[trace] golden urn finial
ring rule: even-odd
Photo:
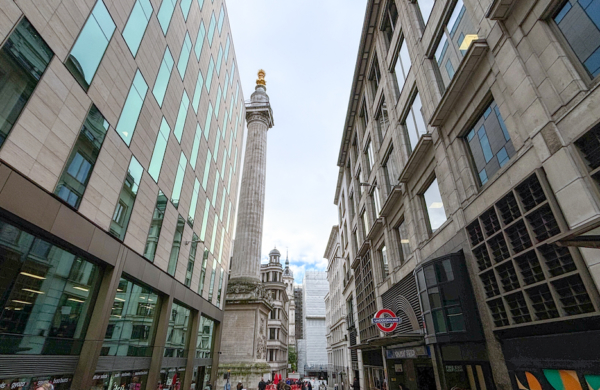
[[[266,86],[266,82],[264,78],[266,75],[265,71],[261,69],[258,72],[258,79],[256,80],[256,84],[259,85]]]

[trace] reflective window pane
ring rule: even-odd
[[[138,69],[131,86],[117,125],[116,130],[126,144],[129,146],[141,111],[148,87],[140,71]]]
[[[198,0],[199,9],[202,10],[204,2],[204,0]]]
[[[84,122],[77,139],[58,182],[55,193],[73,207],[78,208],[91,175],[101,147],[107,131],[109,127],[108,123],[93,103]]]
[[[185,349],[187,345],[187,340],[189,336],[189,330],[190,310],[183,306],[176,303],[173,303],[170,316],[164,353],[164,357],[185,357]]]
[[[187,32],[183,42],[177,67],[180,75],[182,79],[184,78],[187,68],[192,47],[191,38],[190,40],[189,32]]]
[[[209,44],[212,48],[212,44],[214,36],[216,25],[216,20],[214,12],[213,12],[211,16],[211,18],[208,31],[208,38]]]
[[[221,35],[223,25],[225,16],[225,7],[223,3],[220,10],[218,25],[219,36],[220,35]]]
[[[207,92],[211,93],[210,92],[212,81],[214,70],[215,64],[214,66],[214,61],[212,55],[211,56],[207,72],[205,85]]]
[[[408,50],[408,46],[405,39],[403,38],[394,70],[396,77],[397,82],[398,96],[402,90],[409,71],[411,67],[411,62]]]
[[[186,91],[184,89],[181,101],[176,123],[174,130],[174,134],[178,142],[181,143],[181,138],[183,133],[185,122],[187,118],[187,115],[190,102],[189,97]]]
[[[428,217],[428,221],[432,232],[435,232],[447,219],[439,188],[438,183],[436,178],[434,180],[426,191],[423,195],[425,201],[426,209]]]
[[[216,305],[219,309],[221,306],[222,288],[223,284],[224,270],[222,267],[220,270],[220,275],[219,280],[217,298]]]
[[[158,103],[161,108],[164,99],[173,67],[174,61],[170,51],[167,46],[163,58],[153,89],[153,93]],[[166,3],[170,0],[165,0]]]
[[[177,0],[163,0],[157,16],[160,25],[164,35],[166,35],[168,28],[172,18]]]
[[[198,74],[198,76],[194,94],[192,102],[192,105],[195,113],[197,114],[201,97],[202,91],[204,83],[204,79],[201,70],[200,70]]]
[[[206,30],[203,19],[201,21],[194,49],[197,61],[201,60],[200,59],[201,54],[204,41],[206,34]]]
[[[422,105],[419,93],[417,93],[415,97],[406,119],[405,120],[405,124],[408,136],[410,142],[411,150],[414,150],[421,136],[422,135],[427,133],[427,127],[422,111]]]
[[[185,226],[185,221],[183,217],[179,215],[174,235],[173,240],[167,271],[167,273],[173,276],[175,275],[179,254],[181,249],[183,233]]]
[[[122,35],[132,54],[135,57],[139,48],[150,18],[153,12],[153,9],[150,0],[137,0],[132,10],[126,25],[122,33]]]
[[[180,5],[181,10],[183,14],[185,20],[187,21],[192,2],[192,0],[181,0]]]
[[[197,248],[199,239],[197,235],[193,232],[192,240],[190,248],[190,253],[188,258],[188,262],[184,284],[186,287],[190,287],[194,269],[196,253],[197,253]]]
[[[190,165],[195,172],[196,167],[198,154],[200,146],[200,142],[202,135],[202,130],[200,127],[198,123],[197,122],[197,126],[191,153],[190,160]]]
[[[218,76],[220,76],[220,72],[223,58],[223,50],[222,45],[219,45],[219,50],[217,58],[216,67],[216,71]]]
[[[208,150],[207,155],[207,157],[204,168],[204,172],[202,184],[203,189],[206,191],[209,177],[211,163],[210,161],[212,157],[212,154],[210,150]]]
[[[45,70],[54,54],[25,17],[23,18],[5,42],[0,52],[0,146],[4,143]]]
[[[215,107],[214,114],[217,119],[219,117],[221,101],[222,99],[222,92],[221,85],[219,85],[215,102]]]
[[[209,288],[208,296],[207,300],[212,303],[213,299],[214,288],[214,284],[215,280],[217,263],[216,260],[213,260],[213,264],[210,281]]]
[[[230,47],[230,36],[228,35],[227,37],[225,49],[225,61],[227,64],[229,55]]]
[[[408,259],[412,254],[412,252],[406,222],[403,221],[398,228],[401,249],[403,257],[404,260]]]
[[[165,212],[168,200],[162,191],[159,190],[158,195],[149,230],[144,252],[144,257],[150,261],[153,262],[158,244],[158,242],[162,228]]]
[[[190,208],[188,216],[188,222],[192,227],[194,223],[195,214],[197,205],[198,197],[200,186],[198,179],[195,179],[194,187],[191,202]]]
[[[132,156],[131,160],[115,210],[110,225],[110,229],[109,233],[121,240],[124,239],[127,228],[132,211],[143,172],[143,168],[134,156]]]
[[[148,170],[149,173],[155,182],[158,182],[158,180],[160,173],[165,154],[170,133],[171,130],[165,118],[163,117],[153,152]]]
[[[204,211],[202,225],[201,229],[200,238],[201,241],[205,241],[207,226],[210,208],[210,201],[207,197],[205,204],[205,209]]]
[[[430,16],[434,5],[435,4],[435,0],[418,0],[417,3],[419,7],[424,24],[427,25]]]
[[[101,273],[99,267],[77,256],[25,231],[13,224],[0,219],[0,263],[3,269],[0,278],[0,354],[11,354],[79,355],[86,332],[88,321],[94,306]]]
[[[87,91],[97,70],[115,30],[115,25],[107,9],[102,0],[98,0],[91,14],[83,28],[68,57],[66,63],[67,67],[82,87]]]
[[[180,155],[180,158],[176,176],[174,183],[173,190],[171,198],[171,201],[176,208],[178,208],[184,177],[187,163],[187,159],[182,151]]]
[[[208,107],[204,130],[204,136],[207,141],[209,140],[210,130],[210,126],[212,121],[213,113],[213,109],[212,104],[213,103],[209,102]]]
[[[153,351],[155,330],[158,323],[158,315],[160,308],[158,295],[150,289],[131,280],[124,276],[120,280],[109,318],[109,322],[100,355],[107,356],[127,356],[150,357]]]
[[[206,318],[203,314],[200,318],[200,322],[198,332],[196,349],[195,358],[201,358],[208,359],[213,357],[214,336],[215,328],[215,322],[207,317]]]

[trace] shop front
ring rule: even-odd
[[[424,345],[410,348],[385,348],[388,383],[389,390],[433,390],[436,388],[433,367],[428,349]]]
[[[72,375],[55,375],[53,376],[46,376],[28,377],[16,378],[0,380],[0,390],[34,390],[38,387],[48,383],[53,385],[54,390],[71,390]]]
[[[130,371],[106,373],[98,373],[94,374],[91,390],[144,390],[146,387],[148,374],[148,370],[139,370],[135,371]]]

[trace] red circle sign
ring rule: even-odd
[[[376,314],[372,321],[382,331],[387,333],[392,332],[396,329],[401,320],[400,318],[396,316],[394,312],[388,309],[380,309]]]

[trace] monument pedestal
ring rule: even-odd
[[[241,278],[230,280],[227,289],[225,308],[222,326],[221,354],[215,390],[223,389],[226,382],[224,375],[229,373],[232,390],[240,381],[247,390],[257,389],[260,378],[271,373],[271,369],[267,361],[267,326],[268,318],[272,309],[272,297],[268,296],[262,284],[258,281],[252,279]]]

